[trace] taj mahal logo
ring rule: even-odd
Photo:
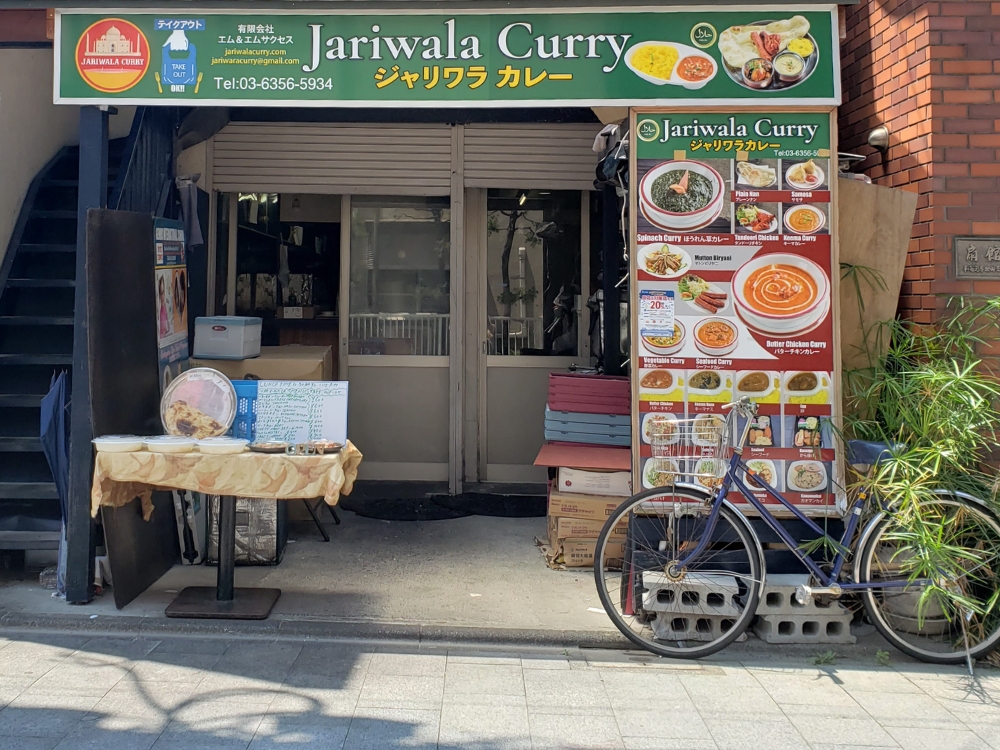
[[[150,49],[146,37],[138,27],[124,19],[112,18],[93,23],[81,36],[76,46],[76,58],[77,68],[82,78],[92,87],[102,92],[117,93],[130,89],[139,82],[148,69],[150,61]]]

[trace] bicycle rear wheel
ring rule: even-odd
[[[687,556],[707,532],[712,507],[701,492],[677,487],[655,489],[636,495],[621,505],[606,522],[596,545],[594,568],[596,584],[603,607],[618,629],[638,646],[662,656],[691,659],[710,655],[726,647],[745,631],[754,616],[762,587],[763,565],[759,545],[746,518],[726,503],[721,507],[714,531],[705,550],[680,571],[671,564]]]
[[[984,655],[1000,644],[1000,523],[987,511],[961,499],[944,498],[921,505],[920,516],[926,526],[937,532],[934,547],[922,541],[912,524],[903,525],[891,514],[886,514],[869,537],[858,559],[857,581],[883,583],[940,577],[947,591],[919,585],[863,591],[862,598],[870,619],[884,637],[903,652],[922,661],[943,664],[960,663],[966,661],[966,651],[974,659]]]

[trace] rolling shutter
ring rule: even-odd
[[[603,125],[596,124],[469,124],[464,128],[465,184],[469,187],[487,188],[592,190],[598,156],[592,150],[593,141]]]
[[[449,195],[451,183],[452,128],[447,125],[425,125],[314,123],[267,123],[242,122],[229,124],[214,136],[212,161],[213,187],[219,191],[330,194],[374,194]]]

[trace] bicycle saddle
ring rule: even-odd
[[[848,443],[848,461],[853,465],[867,465],[872,466],[900,451],[904,451],[907,447],[902,444],[895,444],[891,445],[887,443],[871,441],[851,440]]]

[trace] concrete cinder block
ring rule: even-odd
[[[672,641],[682,641],[709,642],[722,637],[735,623],[735,618],[723,616],[702,614],[696,615],[686,615],[675,613],[658,613],[656,618],[652,623],[655,638],[659,640]],[[745,632],[737,638],[737,642],[745,641],[747,637]]]
[[[840,614],[843,608],[838,602],[816,598],[801,604],[795,599],[795,592],[798,586],[810,584],[810,576],[806,574],[767,575],[764,590],[761,595],[757,610],[757,615],[786,615],[790,616],[811,615],[821,617]]]
[[[673,615],[706,615],[733,618],[738,617],[741,611],[734,601],[739,592],[739,587],[735,577],[724,575],[690,573],[678,582],[670,581],[664,574],[653,571],[643,572],[643,586],[646,590],[643,596],[642,606],[644,610]]]
[[[835,603],[841,611],[837,614],[762,615],[757,618],[753,627],[755,634],[769,644],[855,644],[857,639],[851,633],[850,627],[853,615],[839,604]]]

